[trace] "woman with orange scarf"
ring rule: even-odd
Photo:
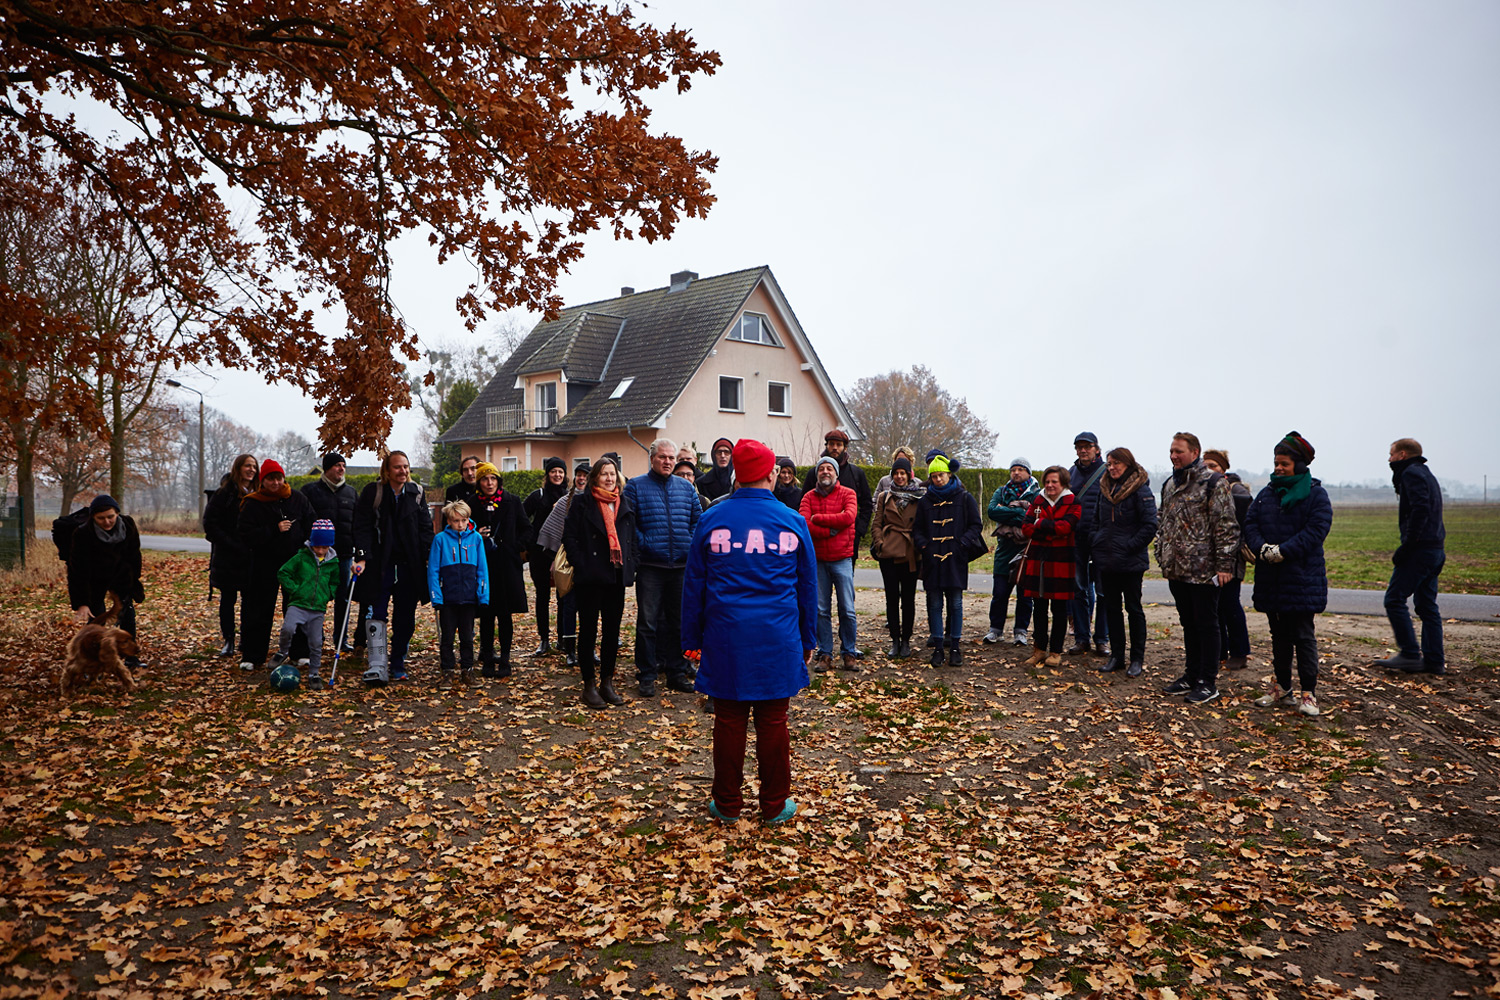
[[[592,469],[585,490],[568,508],[562,539],[567,557],[574,569],[573,593],[576,597],[579,618],[577,653],[584,686],[581,702],[592,710],[625,703],[613,688],[625,594],[634,542],[627,503],[621,493],[618,469],[610,459],[602,458]],[[599,638],[599,653],[595,654],[596,633]]]

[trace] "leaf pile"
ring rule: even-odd
[[[560,660],[522,661],[512,680],[450,695],[431,688],[436,636],[423,617],[411,686],[275,696],[214,657],[216,618],[201,596],[201,560],[154,559],[140,628],[152,663],[133,697],[104,681],[62,702],[52,680],[71,627],[53,595],[40,591],[0,597],[0,754],[0,997],[424,996],[627,997],[911,996],[1378,997],[1500,996],[1500,864],[1496,849],[1500,739],[1493,628],[1475,627],[1450,641],[1457,678],[1391,682],[1358,664],[1369,652],[1356,619],[1323,618],[1323,717],[1253,708],[1252,677],[1225,679],[1226,697],[1203,711],[1158,696],[1158,684],[1109,683],[1080,663],[1034,672],[1015,665],[1023,650],[980,648],[960,670],[883,663],[860,675],[827,675],[793,705],[794,791],[803,809],[785,828],[707,823],[711,718],[686,694],[586,715]],[[1181,656],[1155,608],[1148,664]]]

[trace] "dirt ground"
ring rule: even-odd
[[[1151,607],[1147,675],[1136,680],[1096,672],[1101,657],[1066,658],[1059,669],[1023,668],[1024,648],[980,645],[989,597],[968,599],[962,667],[886,661],[883,594],[858,592],[863,671],[822,676],[792,706],[796,820],[780,828],[707,821],[712,719],[698,695],[662,694],[598,714],[585,711],[561,658],[520,659],[514,678],[448,694],[434,689],[435,633],[422,614],[410,684],[279,696],[214,656],[216,625],[191,558],[153,561],[154,593],[178,595],[141,608],[149,664],[134,695],[103,682],[62,700],[54,679],[70,626],[44,593],[5,596],[0,628],[0,996],[668,997],[893,996],[1399,997],[1500,996],[1500,625],[1448,623],[1448,675],[1392,678],[1367,665],[1389,649],[1383,618],[1320,617],[1320,718],[1252,706],[1269,681],[1264,617],[1251,613],[1253,666],[1221,677],[1222,699],[1197,708],[1159,693],[1181,663],[1174,609]],[[517,618],[518,647],[536,645],[529,619]]]

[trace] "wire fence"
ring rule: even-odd
[[[27,519],[22,497],[16,497],[13,504],[8,502],[0,510],[0,568],[9,569],[25,566]]]

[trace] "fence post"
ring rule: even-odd
[[[24,509],[24,495],[18,492],[16,509],[18,513],[17,525],[20,558],[22,569],[26,566],[27,544],[28,540],[27,535],[28,512]]]

